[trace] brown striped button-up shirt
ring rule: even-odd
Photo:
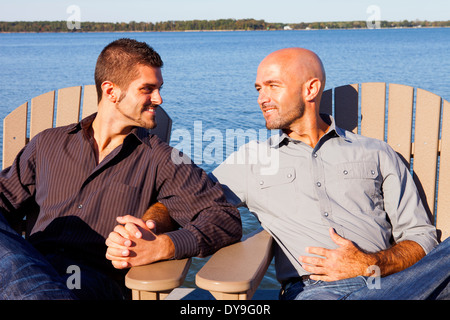
[[[19,154],[11,167],[0,173],[0,208],[7,217],[20,215],[25,204],[33,203],[39,205],[39,213],[29,239],[34,246],[45,252],[59,249],[105,264],[105,240],[117,224],[116,217],[128,214],[141,217],[150,205],[159,200],[168,208],[173,218],[183,228],[167,233],[175,244],[177,259],[192,256],[205,256],[224,246],[240,239],[242,231],[239,212],[226,201],[220,185],[211,182],[204,171],[192,164],[176,164],[171,160],[172,148],[142,128],[135,128],[125,139],[123,144],[110,153],[101,163],[97,165],[93,148],[93,142],[88,130],[96,115],[92,115],[77,124],[47,130],[34,137]]]

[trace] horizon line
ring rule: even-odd
[[[326,23],[349,22],[364,22],[368,20],[357,19],[353,20],[348,20],[310,21],[289,22],[285,22],[267,21],[265,19],[247,18],[220,18],[218,19],[186,19],[188,20],[176,19],[162,20],[154,22],[152,21],[143,21],[131,20],[127,22],[125,21],[104,21],[84,20],[80,20],[80,22],[103,23],[129,23],[133,22],[138,23],[159,23],[163,22],[192,21],[209,21],[232,20],[238,21],[241,20],[248,20],[263,21],[267,23],[280,24],[289,24],[312,23]],[[376,21],[393,22],[401,22],[405,21],[412,22],[443,22],[450,21],[450,19],[444,20],[436,20],[418,19],[410,20],[406,19],[390,20],[381,19]],[[0,22],[12,23],[15,22],[63,22],[68,20],[64,20],[59,19],[57,20],[52,20],[45,19],[41,20],[0,20]]]

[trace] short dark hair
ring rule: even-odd
[[[126,92],[130,83],[138,77],[137,66],[144,65],[159,68],[163,67],[163,62],[159,54],[151,47],[147,43],[138,41],[133,39],[122,38],[112,42],[105,47],[100,54],[97,60],[95,71],[95,82],[99,103],[102,97],[102,91],[101,86],[104,81],[111,81]]]

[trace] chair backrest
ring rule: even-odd
[[[324,92],[320,108],[322,112],[333,115],[338,126],[350,131],[366,136],[386,141],[398,153],[405,163],[409,167],[431,219],[435,223],[442,240],[450,236],[450,103],[433,93],[420,89],[398,84],[372,83],[364,83],[343,86],[328,90]]]
[[[20,106],[5,117],[3,124],[3,155],[2,162],[3,168],[10,166],[18,153],[26,144],[26,143],[38,133],[48,128],[76,123],[80,120],[80,110],[82,110],[81,119],[97,111],[97,95],[95,85],[87,85],[83,87],[79,86],[65,88],[57,90],[57,103],[55,107],[55,101],[56,91],[51,91],[43,94],[31,99],[30,120],[28,124],[28,101]],[[172,120],[163,109],[159,107],[156,114],[158,127],[150,131],[157,135],[164,141],[169,142],[170,138],[172,124]]]

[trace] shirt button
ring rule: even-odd
[[[313,157],[316,158],[318,157],[317,153],[313,153]]]
[[[287,177],[290,178],[292,177],[292,174],[288,173],[290,174],[287,174]]]
[[[319,182],[318,182],[315,184],[319,187],[321,187],[321,183]]]
[[[371,174],[374,175],[375,175],[375,171],[373,170],[371,170]]]
[[[328,215],[328,212],[324,212],[324,216],[327,217],[328,217],[329,213]]]
[[[261,185],[265,184],[264,183],[264,181],[262,180],[258,183]]]
[[[347,169],[346,171],[345,169],[343,172],[344,175],[347,175],[348,173]]]
[[[83,205],[81,204],[79,204],[78,207],[78,209],[82,209]]]

